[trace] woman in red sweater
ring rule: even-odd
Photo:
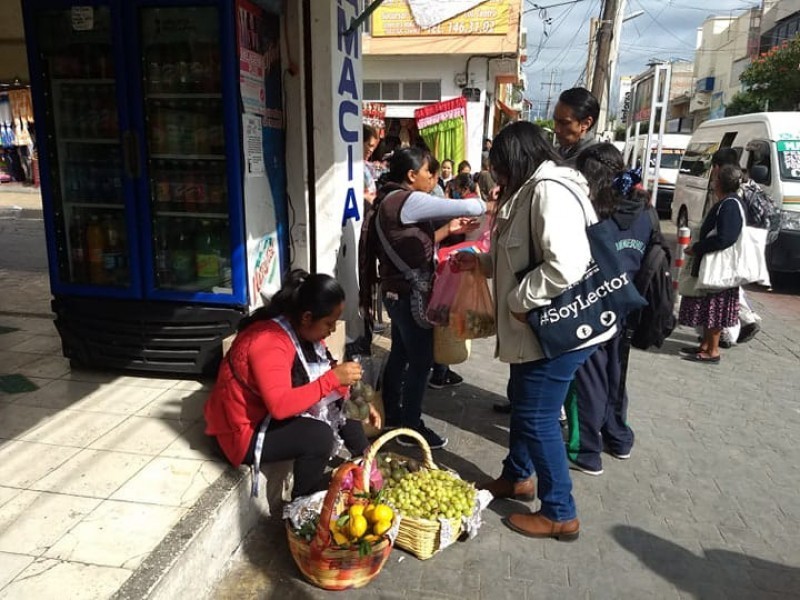
[[[368,445],[361,422],[345,418],[342,406],[350,386],[361,379],[361,365],[355,362],[335,363],[322,340],[334,332],[344,307],[345,294],[339,283],[332,277],[322,274],[309,275],[296,269],[289,276],[284,286],[267,305],[241,321],[237,337],[221,365],[216,384],[205,406],[206,434],[215,437],[223,453],[234,466],[249,464],[253,472],[253,493],[257,494],[257,473],[262,462],[294,459],[294,477],[293,498],[309,494],[326,487],[325,466],[344,443],[353,456],[363,454]],[[371,408],[370,421],[379,428],[379,414]]]

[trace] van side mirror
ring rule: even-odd
[[[766,184],[769,180],[769,170],[767,166],[763,165],[755,165],[750,168],[749,173],[750,179],[759,184]]]

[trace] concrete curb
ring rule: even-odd
[[[43,211],[40,209],[36,209],[24,208],[16,206],[0,206],[0,219],[22,219],[39,220],[43,219]]]

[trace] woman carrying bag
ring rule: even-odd
[[[692,257],[691,275],[698,278],[703,258],[713,253],[722,251],[734,245],[741,234],[744,225],[738,192],[743,174],[737,165],[725,165],[719,169],[712,184],[716,200],[703,221],[697,242],[685,250],[686,254]],[[733,325],[738,321],[739,305],[738,286],[728,289],[714,291],[700,297],[682,296],[679,314],[679,323],[691,327],[703,327],[703,338],[700,346],[680,349],[685,359],[697,362],[714,364],[720,362],[719,342],[722,329]]]
[[[527,122],[516,122],[504,128],[493,141],[490,162],[501,191],[495,221],[490,254],[479,256],[468,253],[457,254],[458,267],[463,270],[481,268],[485,275],[492,278],[496,309],[497,336],[496,357],[510,364],[509,392],[511,404],[509,451],[500,477],[482,486],[498,498],[531,499],[535,490],[533,475],[537,475],[541,508],[538,512],[513,514],[502,521],[513,530],[528,537],[572,540],[578,538],[579,524],[559,419],[561,407],[574,373],[593,351],[594,347],[572,351],[547,359],[526,318],[528,311],[545,305],[583,277],[591,258],[586,226],[597,219],[588,197],[588,187],[581,173],[558,165],[560,158],[537,126]]]

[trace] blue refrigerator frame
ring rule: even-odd
[[[23,10],[30,68],[32,98],[36,120],[37,145],[39,150],[43,206],[51,287],[54,296],[163,301],[176,303],[247,308],[248,302],[246,251],[244,236],[244,220],[241,124],[238,96],[238,62],[234,16],[235,1],[229,0],[23,0]],[[155,284],[153,235],[144,109],[139,8],[216,7],[219,15],[221,82],[228,196],[229,234],[231,256],[232,294],[158,289]],[[130,285],[126,287],[69,283],[61,279],[59,271],[59,253],[53,190],[53,172],[49,157],[49,144],[55,143],[55,132],[49,132],[43,116],[46,112],[46,89],[40,57],[40,45],[35,25],[37,13],[44,10],[69,10],[74,6],[108,7],[111,12],[113,52],[120,132],[132,131],[137,137],[139,174],[133,179],[123,172],[122,176],[125,205],[125,216],[129,253]]]

